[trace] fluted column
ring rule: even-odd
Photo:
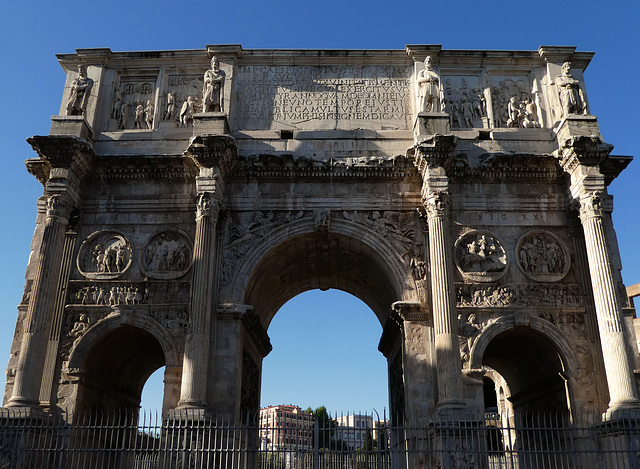
[[[216,247],[216,227],[221,203],[219,194],[212,192],[202,192],[197,195],[196,206],[196,230],[193,255],[193,275],[191,291],[191,308],[190,331],[186,339],[184,356],[179,408],[205,408],[207,404],[206,394],[207,390],[207,376],[212,320],[215,311]]]
[[[457,406],[464,403],[463,398],[462,375],[459,350],[457,316],[452,254],[453,246],[450,239],[449,224],[451,200],[449,193],[449,180],[446,172],[455,154],[456,140],[453,135],[435,135],[420,140],[412,147],[415,154],[414,163],[423,177],[422,194],[422,202],[427,213],[429,238],[432,310],[435,336],[435,349],[438,389],[438,406]]]
[[[66,231],[69,224],[69,218],[73,205],[71,200],[65,193],[48,196],[46,203],[46,216],[41,244],[33,282],[31,299],[28,305],[18,362],[12,394],[7,406],[15,406],[38,407],[40,403],[40,390],[47,352],[50,324],[58,291],[58,284],[63,258]]]
[[[580,198],[580,217],[583,227],[588,261],[603,356],[610,398],[609,409],[614,410],[619,408],[636,407],[640,405],[631,363],[624,336],[624,325],[621,305],[616,291],[616,287],[603,210],[603,199],[605,195],[598,192],[585,192]]]
[[[462,402],[462,379],[457,330],[458,331],[454,281],[453,276],[452,247],[449,234],[449,217],[450,199],[447,192],[428,192],[424,202],[428,217],[432,302],[435,340],[436,361],[438,376],[438,398],[439,405]]]

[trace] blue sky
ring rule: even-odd
[[[65,76],[54,54],[74,52],[75,48],[108,47],[114,51],[133,50],[201,49],[208,44],[241,44],[245,49],[266,48],[403,49],[406,44],[441,44],[446,49],[494,49],[537,50],[540,45],[574,45],[578,50],[597,52],[585,74],[591,112],[598,117],[603,138],[615,146],[614,155],[638,155],[638,89],[640,73],[640,2],[633,0],[615,2],[571,1],[506,2],[494,1],[379,1],[165,2],[159,1],[70,3],[24,0],[20,2],[3,2],[0,18],[0,87],[4,109],[1,115],[2,159],[2,182],[0,186],[0,214],[5,225],[0,234],[0,362],[7,364],[18,304],[22,294],[31,237],[33,233],[37,199],[43,187],[25,170],[24,159],[36,156],[24,139],[32,135],[48,135],[51,116],[59,111]],[[367,409],[386,406],[385,360],[376,348],[381,330],[373,314],[366,307],[346,301],[343,294],[313,296],[302,306],[296,298],[290,312],[283,309],[276,317],[269,332],[275,349],[265,362],[263,404],[288,403],[316,406],[324,404],[333,410]],[[609,188],[615,199],[614,220],[621,251],[625,284],[640,283],[640,250],[637,246],[640,191],[640,162],[636,160]],[[316,383],[305,377],[306,389],[298,391],[288,383],[300,372],[283,365],[293,354],[302,356],[302,367],[318,368]],[[364,349],[353,369],[369,370],[373,385],[348,370],[346,355]],[[303,357],[302,351],[310,350],[314,336],[319,337],[329,364],[326,369],[312,352]],[[308,346],[281,353],[292,334],[300,334]],[[334,373],[338,363],[347,377]],[[351,389],[340,384],[351,378]],[[347,330],[351,338],[337,340]],[[353,344],[352,352],[340,347]],[[328,336],[319,333],[326,326]]]

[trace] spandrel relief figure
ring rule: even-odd
[[[562,71],[561,75],[557,76],[555,82],[558,89],[558,93],[564,116],[571,114],[587,114],[587,109],[583,94],[580,86],[580,82],[571,75],[571,62],[565,62],[562,66],[561,71]]]
[[[203,112],[224,112],[224,92],[225,72],[219,68],[219,60],[214,56],[211,60],[211,69],[207,70],[204,75],[203,97],[202,101],[203,107]]]
[[[443,103],[443,94],[440,80],[440,76],[437,71],[433,69],[433,58],[430,56],[426,56],[424,63],[425,68],[418,72],[417,78],[418,92],[418,106],[419,112],[441,112]]]
[[[93,83],[92,79],[88,78],[85,65],[78,65],[78,76],[72,81],[70,96],[67,105],[67,115],[85,115],[88,100]]]

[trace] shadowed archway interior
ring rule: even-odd
[[[86,372],[82,379],[82,390],[81,405],[85,410],[104,409],[126,409],[137,410],[140,404],[143,386],[151,374],[159,368],[165,365],[165,359],[162,347],[153,335],[139,328],[126,325],[105,333],[92,347],[85,360],[85,367]]]
[[[326,290],[332,288],[350,293],[362,300],[373,310],[382,326],[391,310],[391,305],[401,298],[393,284],[381,255],[360,240],[342,235],[321,231],[294,237],[271,250],[259,263],[253,273],[247,289],[245,302],[253,306],[266,329],[280,307],[287,301],[298,294],[311,289]]]

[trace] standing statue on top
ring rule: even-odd
[[[86,65],[79,64],[78,67],[78,76],[72,81],[70,96],[67,105],[67,115],[85,115],[89,95],[93,84],[93,80],[87,77]]]
[[[556,77],[556,84],[564,116],[571,114],[587,114],[587,109],[586,105],[579,81],[572,76],[570,72],[571,66],[571,62],[565,62],[561,69],[562,73]]]
[[[418,104],[419,112],[441,112],[443,103],[443,93],[439,73],[433,69],[433,60],[431,56],[427,56],[424,62],[425,68],[419,72],[417,76],[418,96]]]
[[[224,92],[225,72],[219,68],[219,60],[214,56],[211,60],[211,69],[207,70],[204,75],[203,100],[203,112],[224,112],[224,107],[223,103],[224,97]]]

